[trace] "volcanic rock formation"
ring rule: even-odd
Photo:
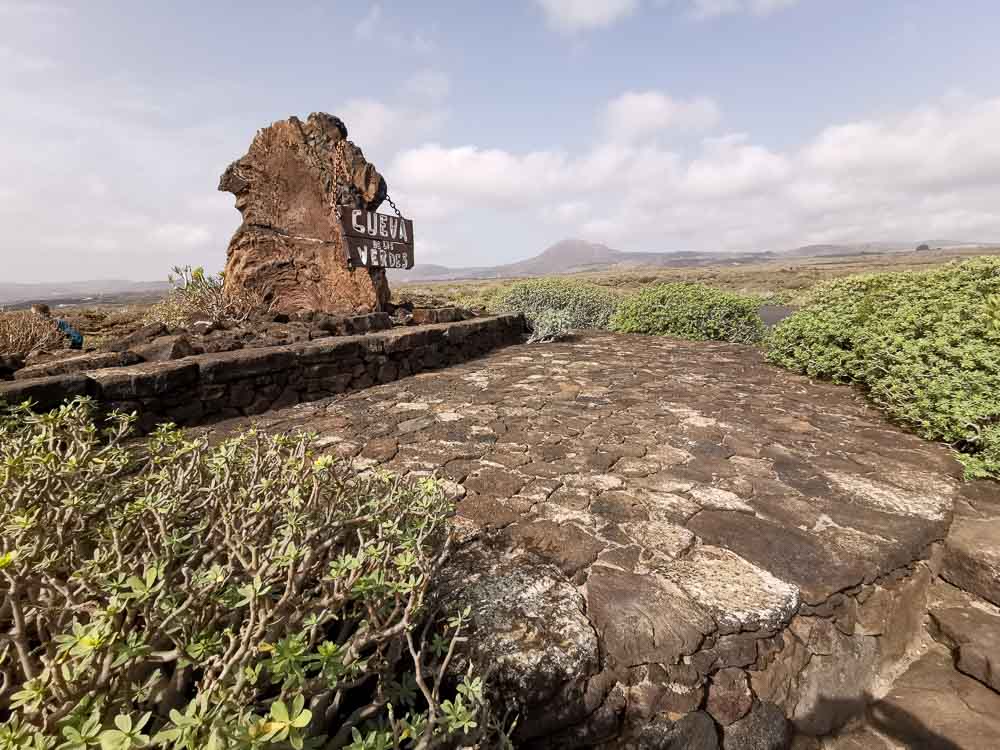
[[[380,311],[388,301],[390,292],[383,269],[349,268],[347,250],[336,209],[339,204],[375,211],[387,195],[386,182],[355,144],[347,139],[347,128],[340,119],[325,113],[311,113],[304,123],[294,116],[258,131],[246,154],[228,167],[220,178],[219,190],[233,193],[244,221],[229,243],[224,281],[228,291],[257,290],[280,312],[362,313]]]

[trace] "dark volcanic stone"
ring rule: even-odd
[[[585,719],[584,694],[591,677],[599,670],[598,640],[585,614],[585,604],[578,590],[556,569],[525,553],[512,558],[503,552],[477,544],[457,551],[436,579],[434,595],[451,607],[471,606],[471,621],[467,632],[469,648],[474,649],[481,663],[490,665],[492,686],[519,709],[518,740],[544,736],[556,728],[574,725]]]
[[[706,709],[711,716],[721,725],[725,727],[742,718],[748,713],[753,703],[753,696],[746,673],[741,669],[735,668],[720,669],[712,676],[709,688]]]
[[[723,732],[722,750],[786,750],[791,745],[791,728],[780,708],[772,703],[757,703],[749,714],[725,728]]]
[[[956,520],[945,542],[944,563],[941,576],[954,585],[1000,606],[1000,518],[976,519],[961,518]]]
[[[425,324],[432,324],[456,322],[470,318],[471,314],[458,308],[450,307],[444,308],[414,308],[411,313],[412,317],[412,323],[416,325]]]
[[[571,576],[582,568],[590,565],[607,544],[572,524],[567,523],[561,525],[551,521],[543,521],[515,525],[510,531],[512,538],[517,545],[534,552],[543,559],[556,565],[566,574]]]
[[[105,368],[126,366],[135,364],[141,361],[140,357],[129,351],[120,352],[97,352],[81,354],[23,368],[15,373],[15,378],[19,380],[79,373]]]
[[[318,330],[337,336],[362,334],[368,332],[386,330],[393,327],[392,317],[387,313],[374,313],[365,315],[349,316],[319,315],[313,323]]]
[[[804,600],[810,603],[820,603],[834,593],[856,584],[872,573],[861,560],[843,555],[831,545],[824,545],[818,537],[794,527],[779,525],[766,520],[740,513],[717,511],[704,511],[693,518],[688,527],[708,543],[730,549],[783,580],[796,584],[800,588]]]
[[[601,565],[593,565],[586,586],[589,615],[602,638],[610,665],[632,665],[652,662],[670,664],[698,649],[705,635],[714,629],[714,622],[673,583],[655,574],[639,575]]]
[[[115,352],[123,352],[127,350],[133,350],[138,346],[150,343],[157,338],[167,333],[167,327],[162,323],[158,322],[149,324],[124,337],[105,345],[103,348],[108,351]]]
[[[0,402],[11,404],[19,404],[25,401],[32,401],[38,410],[51,409],[76,396],[93,395],[92,383],[87,376],[80,374],[71,374],[0,383]]]
[[[13,378],[15,372],[24,366],[24,359],[17,355],[0,355],[0,380],[8,380]]]
[[[179,335],[161,336],[148,343],[133,348],[132,351],[146,361],[166,361],[179,359],[199,353],[193,346],[186,335],[180,334]]]
[[[958,607],[932,608],[930,614],[938,632],[939,639],[958,650],[956,666],[962,672],[976,679],[1000,693],[1000,619],[972,606]]]
[[[289,347],[274,347],[258,349],[248,349],[201,356],[196,360],[202,384],[224,383],[282,371],[292,366],[296,360],[296,351]]]
[[[528,483],[529,479],[523,475],[497,467],[486,466],[471,474],[465,481],[465,487],[484,496],[497,497],[509,497],[515,495]]]
[[[633,738],[616,741],[603,746],[609,750],[621,748],[625,750],[718,750],[719,746],[717,730],[711,718],[705,712],[696,711],[683,716],[676,723],[662,716],[638,730]]]
[[[198,366],[192,362],[158,362],[134,365],[129,367],[102,369],[88,373],[87,377],[93,381],[102,400],[116,402],[174,395],[188,388],[193,388],[198,378]]]
[[[921,657],[906,673],[896,680],[889,694],[869,709],[868,722],[876,729],[890,737],[898,746],[934,750],[996,750],[1000,745],[1000,696],[979,682],[956,671],[946,650],[938,645]]]

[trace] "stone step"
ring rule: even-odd
[[[950,583],[964,590],[975,594],[995,604],[1000,605],[1000,518],[956,518],[946,539],[941,576]]]
[[[1000,692],[1000,609],[970,594],[940,581],[932,590],[929,611],[929,630],[934,639],[951,650],[956,668],[961,672],[978,680],[991,689]]]
[[[941,577],[955,586],[972,593],[996,605],[1000,605],[1000,484],[993,482],[977,482],[964,484],[955,506],[955,519],[945,541]]]
[[[978,681],[961,673],[954,668],[951,652],[941,644],[933,643],[926,652],[897,680],[888,694],[868,708],[864,721],[821,742],[822,750],[996,750],[1000,747],[1000,695]]]

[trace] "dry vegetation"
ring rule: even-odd
[[[271,306],[258,291],[241,288],[235,292],[225,287],[222,274],[216,275],[206,274],[202,267],[175,266],[168,278],[172,288],[164,298],[149,308],[146,317],[148,323],[162,323],[170,326],[181,327],[200,317],[207,320],[241,323],[247,321],[255,312],[266,312]]]
[[[37,350],[61,346],[64,339],[63,334],[59,332],[54,322],[27,311],[16,311],[12,312],[0,312],[0,355],[9,355],[22,356]]]

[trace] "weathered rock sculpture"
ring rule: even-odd
[[[259,290],[276,311],[290,313],[312,311],[335,313],[380,311],[389,302],[389,288],[383,268],[349,268],[347,250],[335,207],[342,205],[375,211],[388,194],[385,181],[356,145],[347,140],[347,128],[340,119],[325,113],[311,113],[304,123],[294,116],[258,131],[247,153],[228,167],[220,178],[219,190],[233,193],[244,221],[229,243],[224,281],[228,291]]]

